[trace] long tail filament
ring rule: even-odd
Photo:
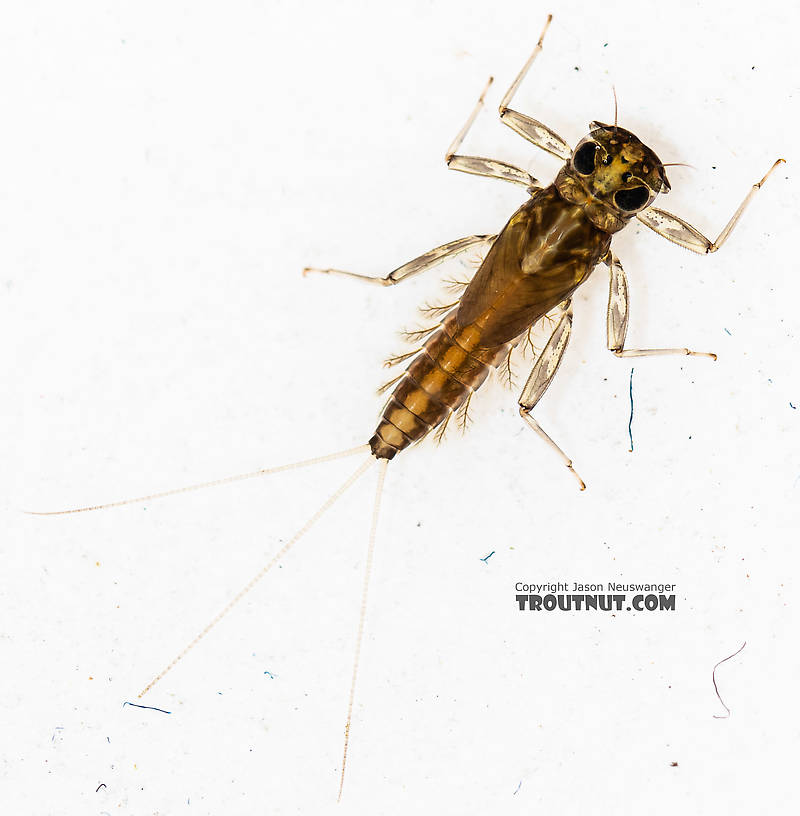
[[[360,445],[356,447],[335,453],[300,461],[223,478],[178,488],[134,498],[126,499],[98,505],[55,511],[24,511],[27,515],[48,516],[65,515],[104,509],[163,498],[170,496],[225,484],[289,470],[318,464],[346,457],[369,449],[369,445]]]
[[[353,668],[345,728],[340,781],[337,802],[341,801],[342,796],[350,734],[352,715],[365,621],[370,579],[372,568],[380,504],[389,460],[383,459],[381,463],[374,502],[363,585],[360,611]]]
[[[371,455],[319,508],[295,534],[227,604],[171,662],[150,681],[138,695],[139,700],[157,683],[201,640],[205,637],[208,633],[272,568],[292,547],[296,542],[304,536],[319,519],[369,468],[376,461]]]
[[[141,699],[219,623],[283,557],[374,463],[375,459],[371,456],[357,468],[292,537],[217,614],[138,694],[136,699]],[[379,513],[388,462],[384,459],[381,464],[375,495],[367,553],[352,675],[347,710],[339,788],[337,801],[341,801],[343,789],[358,671],[365,624],[369,587],[372,569]],[[354,448],[329,455],[264,469],[143,496],[104,504],[57,511],[26,511],[29,515],[47,516],[71,514],[122,506],[192,491],[343,458],[369,449],[369,445],[361,445]]]

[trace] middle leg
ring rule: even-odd
[[[483,106],[485,95],[494,80],[490,77],[473,110],[464,125],[448,148],[445,158],[448,168],[472,174],[496,178],[525,186],[531,192],[539,187],[537,180],[526,171],[515,166],[499,160],[476,156],[462,155],[457,152]]]
[[[563,160],[568,160],[573,152],[564,139],[542,123],[512,109],[509,106],[514,95],[538,55],[542,50],[545,35],[553,17],[549,14],[537,44],[532,53],[501,101],[499,108],[499,113],[501,121],[533,144],[547,152]]]
[[[618,357],[631,357],[676,355],[699,356],[717,360],[717,354],[710,352],[699,352],[684,348],[664,348],[628,349],[624,347],[628,324],[629,308],[629,297],[627,280],[622,266],[618,258],[609,251],[603,260],[609,268],[610,273],[609,296],[607,312],[607,348]]]

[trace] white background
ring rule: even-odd
[[[29,2],[5,14],[0,29],[0,363],[2,367],[0,645],[0,783],[4,811],[17,814],[333,813],[375,469],[371,471],[222,624],[141,701],[173,713],[123,708],[358,464],[357,459],[111,511],[52,518],[22,516],[22,509],[53,509],[107,501],[339,450],[366,441],[377,421],[382,359],[403,347],[395,331],[415,323],[415,306],[437,293],[440,272],[391,290],[299,274],[307,263],[380,274],[453,237],[498,230],[525,197],[521,187],[446,171],[442,157],[490,72],[498,82],[464,149],[519,164],[549,182],[559,164],[497,122],[495,105],[535,43],[547,10],[556,14],[544,50],[514,103],[575,144],[592,119],[611,120],[616,86],[621,121],[674,166],[666,206],[713,236],[776,157],[786,157],[719,255],[696,257],[635,224],[613,241],[632,285],[631,346],[683,345],[719,353],[719,362],[678,358],[634,360],[634,453],[628,453],[629,362],[604,351],[606,276],[602,269],[576,294],[574,341],[536,416],[574,459],[589,488],[584,493],[517,415],[515,394],[494,383],[473,399],[473,428],[401,455],[388,468],[344,798],[336,813],[710,813],[791,812],[796,806],[798,409],[797,344],[797,13],[786,4],[459,3]],[[515,581],[671,581],[678,585],[675,613],[521,614],[514,601]],[[717,671],[721,694],[734,713],[726,721],[711,684],[712,666],[747,640],[745,651]]]

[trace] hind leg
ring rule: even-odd
[[[568,300],[559,305],[560,315],[555,327],[544,349],[535,361],[519,400],[520,414],[527,424],[549,445],[578,480],[581,490],[585,490],[585,484],[573,467],[572,461],[533,417],[531,412],[551,383],[562,360],[568,343],[572,325],[572,316],[571,301]]]

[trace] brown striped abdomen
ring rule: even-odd
[[[580,205],[564,200],[555,185],[537,191],[514,214],[499,235],[458,303],[424,345],[396,386],[370,444],[374,456],[391,460],[399,451],[418,441],[460,407],[485,380],[491,367],[497,367],[529,327],[572,294],[609,250],[611,235],[589,221]]]
[[[444,318],[441,325],[426,342],[420,352],[414,359],[394,389],[375,432],[369,443],[376,458],[391,459],[400,451],[421,439],[463,405],[471,394],[485,381],[492,367],[496,367],[505,359],[513,344],[507,343],[491,348],[479,347],[481,331],[474,323],[461,328],[456,322],[457,307]]]

